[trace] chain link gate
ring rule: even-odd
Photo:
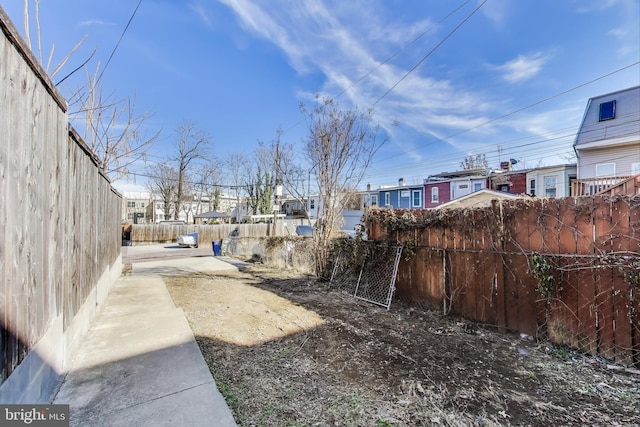
[[[337,254],[331,278],[331,283],[347,290],[357,298],[375,304],[380,305],[389,309],[392,301],[397,273],[403,246],[392,246],[374,245],[361,264],[355,261],[344,252]]]

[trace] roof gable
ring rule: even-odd
[[[634,87],[595,97],[589,99],[574,145],[576,150],[598,148],[604,145],[633,143],[640,141],[640,86]]]

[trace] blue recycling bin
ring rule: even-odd
[[[212,243],[212,247],[214,254],[214,256],[219,256],[220,254],[220,241],[213,241]]]

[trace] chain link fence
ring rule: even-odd
[[[330,282],[333,287],[345,290],[359,299],[379,305],[389,309],[391,304],[394,292],[399,263],[402,251],[402,246],[389,246],[368,242],[348,241],[333,249],[333,256],[334,262]]]

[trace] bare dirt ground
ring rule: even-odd
[[[200,275],[163,277],[176,304],[184,310],[204,356],[239,425],[244,426],[415,426],[438,425],[461,426],[528,425],[543,426],[591,425],[596,426],[640,425],[640,375],[608,364],[604,361],[513,334],[504,333],[457,318],[394,301],[390,310],[361,301],[314,278],[255,266],[243,272],[214,276]]]

